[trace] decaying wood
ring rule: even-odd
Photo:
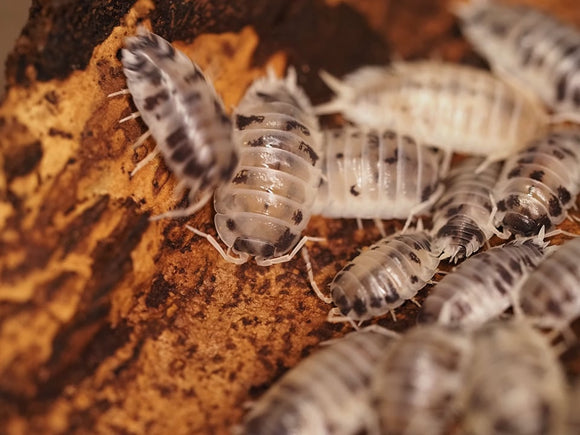
[[[139,0],[134,3],[117,0],[64,1],[35,0],[29,20],[7,64],[8,91],[0,110],[0,424],[0,433],[148,433],[153,434],[224,433],[243,416],[243,402],[253,399],[323,340],[340,335],[351,327],[326,323],[327,307],[310,291],[302,259],[266,268],[251,263],[240,266],[225,263],[207,243],[184,229],[185,222],[214,235],[211,204],[189,219],[149,222],[148,217],[179,205],[173,197],[175,181],[160,160],[150,164],[131,179],[129,173],[152,146],[150,142],[134,151],[129,147],[145,129],[140,122],[117,123],[132,111],[131,99],[105,97],[125,86],[118,54],[125,36],[133,33],[137,22],[144,21],[206,69],[228,107],[235,105],[250,82],[270,65],[280,74],[288,64],[297,66],[300,81],[316,104],[330,95],[316,74],[322,68],[339,75],[366,63],[386,63],[392,54],[409,58],[430,56],[476,64],[482,63],[461,37],[444,0],[393,2],[378,0],[256,0],[252,2]],[[359,232],[354,221],[313,218],[307,234],[326,237],[328,242],[309,246],[318,281],[325,284],[362,247],[378,239],[378,231],[370,224]],[[580,13],[575,0],[527,0],[580,25]],[[398,311],[398,323],[385,318],[380,323],[398,331],[413,325],[418,308],[408,303]],[[400,222],[388,222],[387,231],[402,227]],[[578,367],[578,358],[570,357],[570,367]]]

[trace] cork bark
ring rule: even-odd
[[[43,433],[160,434],[225,433],[243,417],[243,403],[257,398],[269,385],[308,354],[321,341],[344,334],[351,326],[325,322],[329,308],[311,292],[302,258],[264,269],[253,262],[240,266],[227,263],[204,241],[184,228],[185,223],[215,235],[211,203],[191,218],[150,222],[148,217],[186,204],[173,194],[176,181],[161,161],[156,159],[132,178],[128,174],[153,146],[151,141],[133,151],[131,145],[146,128],[140,121],[117,122],[134,110],[129,97],[106,98],[125,86],[119,55],[124,37],[134,33],[137,22],[145,22],[153,31],[170,40],[207,71],[229,109],[235,105],[251,81],[271,66],[281,75],[288,64],[296,66],[300,81],[315,104],[327,100],[331,94],[318,77],[320,68],[339,75],[365,64],[384,64],[394,56],[406,58],[432,57],[477,65],[485,65],[462,38],[445,0],[386,1],[294,0],[212,1],[122,0],[34,0],[27,23],[6,65],[8,90],[0,108],[0,433],[17,434]],[[314,217],[305,233],[325,237],[327,242],[309,245],[317,280],[324,289],[338,270],[363,247],[381,237],[370,221],[359,231],[354,220],[332,220]],[[526,0],[580,26],[580,13],[575,0]],[[387,316],[378,322],[394,330],[404,330],[414,324],[418,308],[409,302],[397,311],[397,323]],[[577,348],[563,358],[571,371],[580,372]],[[388,233],[403,226],[400,221],[385,222]],[[569,221],[563,227],[580,233]]]

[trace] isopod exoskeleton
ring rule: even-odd
[[[137,36],[126,38],[122,58],[128,89],[138,111],[125,119],[141,117],[150,130],[137,142],[139,143],[150,134],[155,139],[157,146],[135,169],[133,174],[159,152],[178,180],[178,190],[188,189],[191,204],[188,208],[175,210],[155,217],[175,217],[191,215],[205,204],[211,197],[215,188],[229,180],[237,163],[238,158],[232,140],[232,128],[230,119],[226,114],[221,100],[199,67],[167,41],[139,26]]]
[[[416,62],[399,62],[386,67],[364,67],[348,75],[341,81],[324,72],[322,76],[330,87],[338,94],[335,99],[316,108],[318,114],[338,112],[357,124],[379,129],[396,128],[399,134],[413,136],[417,141],[425,142],[445,150],[483,156],[489,161],[502,160],[519,149],[546,127],[547,115],[541,104],[486,71],[462,65],[427,61]]]
[[[484,326],[476,332],[473,343],[474,347],[472,361],[466,374],[466,380],[462,399],[465,413],[461,432],[476,435],[515,435],[564,434],[564,426],[567,412],[565,380],[559,361],[543,335],[524,322],[494,322]]]
[[[541,261],[546,253],[554,249],[538,238],[536,239],[518,239],[477,254],[461,263],[434,286],[423,304],[419,319],[420,323],[437,323],[467,327],[477,327],[489,320],[498,316],[515,302],[515,293],[525,278]]]
[[[382,333],[371,332],[363,330],[349,334],[306,358],[289,371],[258,400],[244,419],[242,433],[250,435],[294,434],[299,435],[321,434],[346,435],[362,433],[375,423],[370,404],[369,386],[372,373],[378,360],[385,352],[394,339]]]
[[[565,220],[567,216],[567,210],[575,204],[576,197],[580,191],[580,127],[559,126],[553,128],[548,134],[534,140],[524,149],[510,157],[505,163],[497,183],[493,191],[493,196],[497,203],[497,212],[494,218],[495,225],[503,227],[504,232],[526,236],[532,236],[538,233],[543,226],[546,231]]]
[[[343,268],[334,278],[330,285],[331,296],[337,308],[332,310],[330,319],[339,312],[348,319],[356,321],[364,321],[391,312],[407,300],[412,300],[418,291],[423,288],[436,272],[439,262],[439,252],[432,252],[431,236],[425,230],[394,234],[384,238],[363,251]]]
[[[472,347],[470,333],[438,325],[433,325],[428,327],[416,327],[408,332],[390,346],[385,357],[380,360],[371,382],[371,393],[373,406],[378,416],[380,430],[380,434],[431,435],[444,433],[458,407],[457,398],[465,380],[465,372],[471,361]]]
[[[476,171],[482,162],[482,158],[468,158],[452,169],[445,182],[446,187],[444,193],[434,206],[432,235],[434,239],[434,245],[442,251],[441,259],[449,258],[453,262],[464,259],[480,249],[483,244],[496,232],[492,222],[493,206],[490,196],[493,187],[497,181],[497,177],[501,168],[500,163],[493,163],[480,172]]]
[[[580,30],[536,9],[523,5],[516,5],[486,0],[472,0],[465,3],[458,3],[455,10],[460,19],[462,30],[466,37],[479,53],[483,55],[498,74],[509,78],[522,87],[540,97],[545,103],[556,111],[566,114],[576,114],[576,119],[580,118]]]

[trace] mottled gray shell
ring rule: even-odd
[[[538,240],[527,239],[509,242],[473,256],[462,263],[434,286],[423,304],[419,319],[423,323],[437,323],[467,327],[477,327],[489,320],[498,316],[513,304],[516,292],[525,278],[541,261],[546,253],[545,244]]]
[[[434,246],[442,251],[441,259],[449,258],[453,261],[462,260],[480,249],[483,244],[494,234],[494,228],[491,219],[493,209],[490,194],[497,180],[501,166],[498,162],[489,165],[481,172],[476,171],[482,162],[482,158],[468,158],[463,161],[452,170],[445,182],[446,187],[444,193],[434,206],[432,234],[434,238]]]
[[[137,36],[125,38],[125,47],[122,51],[122,60],[129,90],[142,118],[149,128],[168,167],[176,176],[183,187],[190,189],[190,199],[195,200],[204,197],[204,203],[211,196],[211,192],[219,185],[229,180],[237,162],[237,155],[233,146],[231,122],[224,109],[223,104],[210,83],[196,64],[161,37],[140,27]]]
[[[536,324],[546,327],[562,330],[580,315],[580,239],[574,239],[568,241],[543,261],[527,278],[522,285],[519,295],[519,299],[522,310]]]
[[[495,226],[502,226],[506,232],[527,236],[537,235],[543,226],[546,231],[565,220],[567,215],[566,210],[573,206],[577,195],[580,191],[580,127],[558,126],[545,136],[533,141],[523,150],[509,158],[505,163],[493,193],[498,210],[495,216]]]
[[[394,63],[387,67],[364,67],[346,76],[342,82],[328,75],[322,76],[338,95],[330,102],[317,107],[317,114],[338,112],[357,124],[379,129],[391,128],[403,135],[407,134],[419,141],[431,144],[445,150],[488,157],[490,161],[503,159],[521,148],[532,138],[545,128],[547,117],[544,109],[540,103],[531,99],[486,71],[462,65],[428,61],[407,63],[403,62]]]
[[[322,165],[323,179],[313,209],[313,213],[329,217],[376,219],[407,219],[412,212],[416,214],[428,208],[434,202],[440,179],[442,152],[419,143],[410,136],[398,134],[393,130],[379,131],[348,127],[325,131],[324,141],[325,149]]]
[[[330,285],[332,299],[342,314],[353,320],[364,321],[391,311],[416,295],[434,275],[439,264],[438,252],[433,252],[431,246],[431,238],[426,231],[410,231],[403,234],[399,233],[382,239],[365,250],[345,266],[334,278]]]
[[[510,78],[542,99],[545,103],[558,112],[578,112],[580,108],[580,31],[541,11],[522,5],[513,5],[490,1],[470,1],[459,5],[456,10],[464,34],[477,51],[485,57],[495,71]]]
[[[379,418],[380,433],[389,434],[422,435],[428,434],[433,435],[445,433],[451,418],[457,410],[457,396],[464,383],[467,366],[471,362],[472,345],[470,335],[460,330],[433,325],[428,327],[417,327],[408,332],[390,347],[386,357],[379,362],[372,381],[371,392],[373,405]]]
[[[320,180],[320,134],[317,120],[306,96],[296,84],[296,73],[291,69],[286,79],[278,79],[271,74],[254,82],[242,99],[234,114],[235,118],[234,140],[239,153],[239,163],[230,182],[218,189],[214,200],[216,229],[223,242],[235,252],[244,256],[255,256],[259,265],[262,260],[279,257],[290,251],[297,243],[310,218],[312,206]]]
[[[467,380],[464,391],[465,416],[462,429],[466,433],[477,435],[506,435],[563,434],[566,415],[566,398],[565,381],[559,362],[544,336],[523,322],[496,322],[485,326],[475,334],[473,359],[467,374]]]
[[[352,333],[309,356],[288,372],[275,384],[254,404],[244,420],[242,433],[250,435],[299,434],[307,435],[316,434],[348,435],[362,432],[371,425],[372,417],[369,396],[370,378],[379,357],[383,355],[393,339],[380,333],[362,331]]]

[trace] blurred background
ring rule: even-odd
[[[31,3],[31,0],[0,0],[0,63],[1,67],[0,82],[0,97],[4,94],[5,78],[5,63],[7,55],[11,51],[16,39],[19,35],[26,21]]]

